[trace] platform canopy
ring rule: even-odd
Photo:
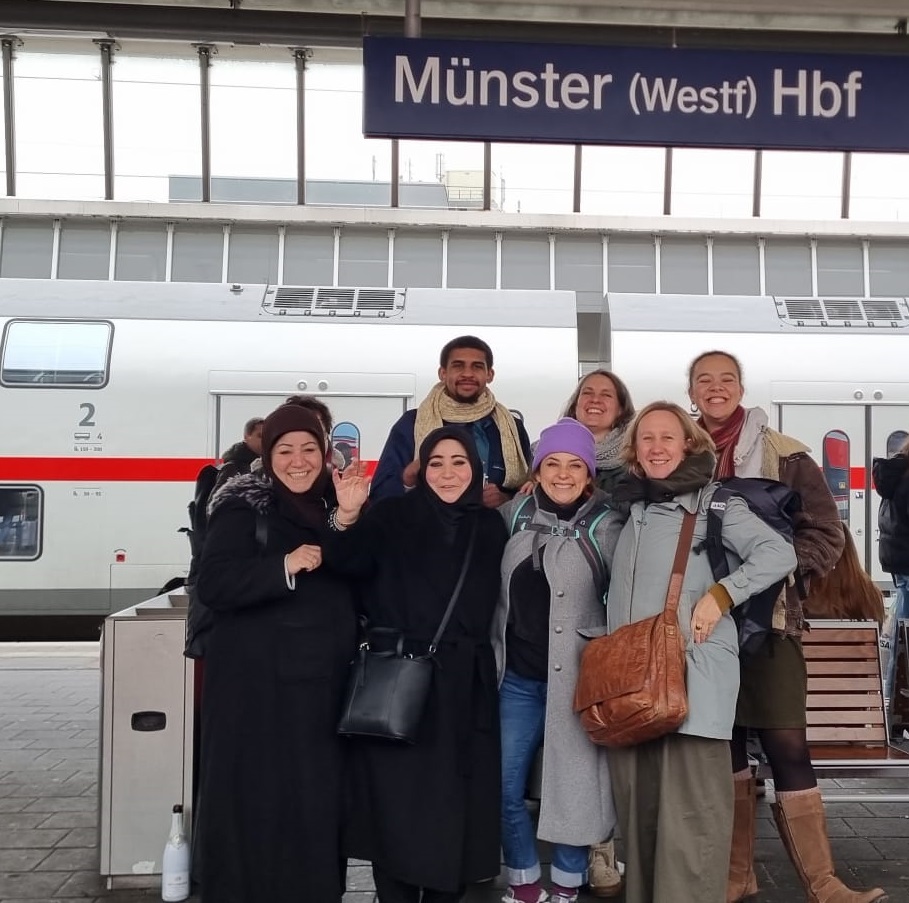
[[[452,30],[471,30],[476,35],[478,22],[488,23],[490,35],[501,39],[510,27],[526,34],[544,26],[565,30],[582,29],[598,26],[638,29],[660,28],[783,31],[833,33],[841,36],[905,34],[909,6],[902,0],[802,0],[796,4],[788,0],[424,0],[420,5],[425,30],[450,34]],[[121,34],[130,29],[153,30],[157,23],[163,33],[216,22],[225,31],[248,28],[248,38],[254,42],[266,35],[276,16],[296,15],[314,24],[321,17],[326,31],[348,19],[355,28],[363,28],[368,21],[373,32],[385,30],[404,15],[405,0],[114,0],[3,0],[0,16],[0,28],[77,30],[81,27],[96,27]]]

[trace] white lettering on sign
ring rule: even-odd
[[[611,74],[597,73],[590,76],[577,72],[559,73],[552,62],[547,62],[540,73],[522,69],[509,76],[502,70],[472,69],[470,57],[451,57],[446,67],[439,56],[428,56],[417,74],[407,55],[395,55],[395,103],[427,103],[437,105],[441,103],[444,79],[444,100],[451,106],[513,106],[524,109],[533,109],[541,104],[550,109],[602,109],[605,89],[614,80]]]
[[[845,82],[840,83],[824,78],[822,71],[816,69],[811,71],[810,87],[808,70],[799,69],[797,78],[794,83],[786,78],[782,69],[775,69],[773,81],[773,115],[779,116],[785,115],[784,102],[790,97],[795,104],[795,111],[799,117],[833,118],[839,115],[842,109],[845,94],[845,118],[855,118],[857,111],[857,96],[861,89],[862,73],[859,69],[850,72]]]
[[[743,116],[750,119],[756,107],[756,88],[750,76],[733,83],[727,80],[718,85],[697,86],[680,85],[678,78],[667,79],[660,77],[649,78],[637,72],[632,79],[629,88],[629,97],[632,108],[636,114],[659,112],[667,113],[677,111],[686,114],[699,113]]]

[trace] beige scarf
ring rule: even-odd
[[[518,489],[527,479],[528,466],[523,454],[515,420],[507,408],[497,402],[491,392],[486,388],[475,403],[467,404],[455,400],[444,391],[444,386],[441,382],[436,384],[417,409],[414,431],[415,458],[423,441],[429,433],[446,423],[467,424],[475,422],[491,414],[500,434],[505,468],[505,477],[503,488]]]

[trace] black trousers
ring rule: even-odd
[[[455,892],[441,891],[409,884],[393,877],[373,864],[372,870],[379,903],[460,903],[466,889],[462,888]]]

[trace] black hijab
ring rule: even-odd
[[[440,520],[446,542],[453,543],[459,526],[464,517],[483,508],[483,467],[473,438],[470,432],[462,426],[452,424],[443,426],[431,432],[424,440],[419,449],[419,461],[420,465],[415,492],[419,492],[435,515]],[[426,481],[425,476],[429,460],[437,445],[445,439],[452,439],[464,447],[471,469],[471,479],[466,489],[458,499],[449,503],[441,499]]]
[[[262,456],[263,470],[270,477],[279,509],[298,522],[317,529],[326,525],[327,498],[332,490],[331,476],[325,466],[325,437],[320,421],[314,413],[298,406],[285,404],[273,411],[263,422]],[[318,446],[321,459],[321,469],[312,486],[303,493],[293,492],[274,474],[271,460],[273,448],[284,434],[296,431],[302,431],[312,435]]]

